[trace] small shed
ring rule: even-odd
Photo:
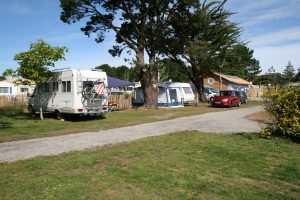
[[[251,83],[249,82],[248,81],[236,76],[227,75],[218,73],[209,73],[204,79],[204,85],[208,87],[211,87],[218,91],[219,91],[219,89],[224,90],[228,90],[247,91],[250,87]]]
[[[160,83],[157,85],[158,89],[158,96],[157,103],[159,107],[183,107],[183,96],[180,90],[180,88],[179,86],[175,86],[170,83]],[[134,99],[133,104],[137,106],[142,106],[144,103],[144,95],[142,89],[140,86],[136,88],[134,94]]]

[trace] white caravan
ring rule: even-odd
[[[180,107],[184,105],[189,105],[194,104],[196,103],[195,98],[195,96],[189,83],[169,82],[165,82],[161,83],[158,83],[158,97],[157,102],[159,107]],[[134,102],[133,100],[134,105],[140,106],[144,104],[144,97],[143,92],[141,86],[140,87],[136,87],[134,95]]]
[[[28,108],[30,114],[33,114],[41,109],[45,112],[54,112],[57,119],[62,118],[62,114],[91,115],[106,115],[108,107],[108,92],[106,88],[107,86],[107,76],[106,72],[87,70],[82,70],[68,69],[55,72],[57,76],[48,80],[37,86],[33,94],[30,98]]]
[[[186,105],[192,105],[196,103],[195,96],[192,89],[190,84],[188,83],[176,82],[172,82],[168,84],[168,82],[164,83],[169,85],[167,86],[170,87],[175,87],[179,88],[183,99],[183,104]]]

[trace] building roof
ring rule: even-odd
[[[9,78],[11,79],[7,79],[0,81],[0,83],[8,84],[15,85],[22,83],[20,82],[22,81],[29,81],[31,84],[32,85],[35,83],[32,81],[27,80],[29,79],[19,78]]]
[[[251,83],[239,77],[235,76],[227,75],[217,73],[213,73],[215,74],[222,77],[224,79],[225,79],[230,82],[243,85],[251,85]]]

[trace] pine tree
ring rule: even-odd
[[[291,62],[292,61],[289,61],[285,68],[283,72],[284,80],[285,78],[286,83],[290,84],[290,83],[294,78],[296,74],[295,75],[295,70]]]

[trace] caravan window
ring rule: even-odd
[[[27,88],[22,87],[21,89],[20,87],[20,91],[23,93],[28,92],[30,90]]]
[[[183,90],[185,94],[192,94],[192,91],[190,87],[183,87]]]
[[[0,93],[9,93],[9,87],[0,87]]]
[[[62,92],[71,92],[71,81],[62,81]]]

